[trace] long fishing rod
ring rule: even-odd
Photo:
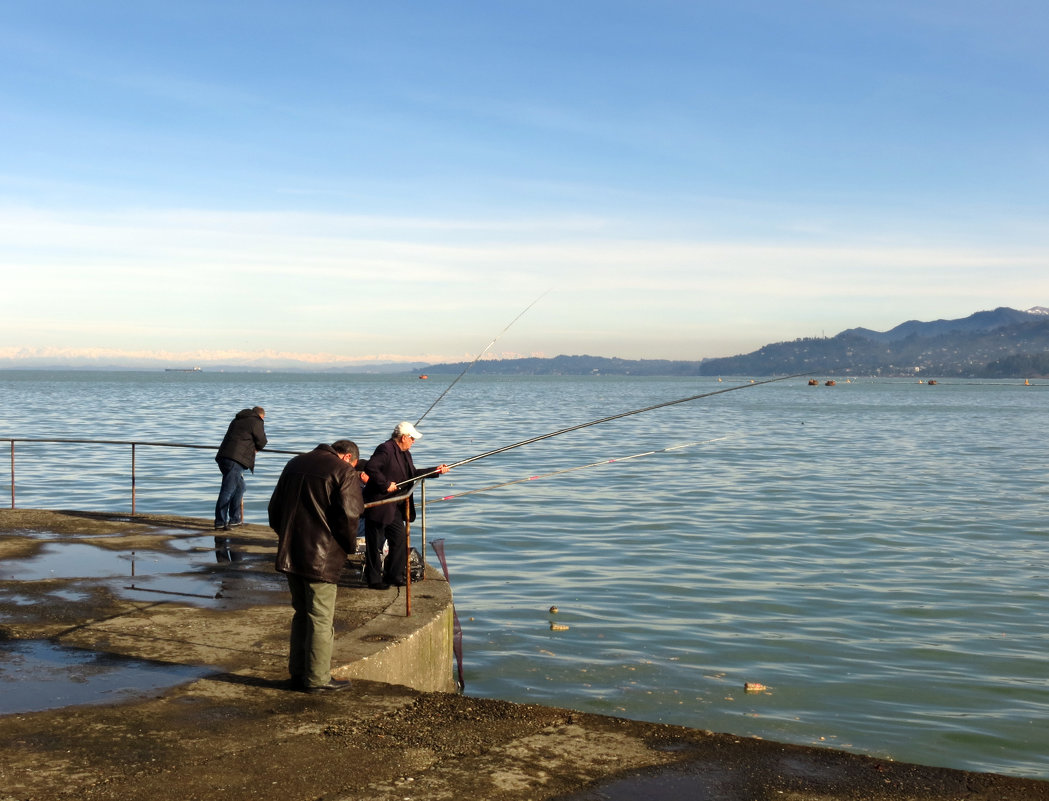
[[[522,311],[476,356],[438,397],[414,424],[418,426],[427,415],[474,365],[514,323],[542,299],[551,290],[547,290],[538,297]]]
[[[682,449],[702,444],[707,444],[733,438],[739,435],[727,435],[710,439],[680,444],[660,449],[648,451],[625,457],[607,459],[518,479],[441,497],[427,503],[434,503],[456,499],[470,495],[493,490],[563,474],[605,465],[622,462],[643,457]]]
[[[448,470],[520,447],[584,428],[666,407],[739,390],[777,382],[812,374],[810,373],[799,373],[781,377],[761,380],[699,394],[605,417],[565,428],[508,445],[447,465]],[[398,486],[439,474],[435,470],[399,483]]]

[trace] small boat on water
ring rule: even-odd
[[[421,374],[417,377],[421,380],[425,380],[428,379],[428,375],[426,374]]]

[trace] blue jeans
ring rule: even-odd
[[[215,526],[220,528],[230,524],[241,524],[241,506],[245,488],[243,475],[245,467],[234,460],[222,457],[216,460],[222,473],[222,481],[215,512]]]

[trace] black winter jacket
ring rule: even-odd
[[[369,479],[364,491],[365,501],[369,503],[396,496],[412,489],[415,483],[406,484],[390,494],[385,491],[391,482],[398,484],[421,475],[427,475],[434,472],[437,468],[419,469],[415,467],[410,451],[401,451],[395,440],[391,438],[378,446],[367,463],[367,472]],[[369,520],[386,525],[393,523],[398,518],[405,520],[404,501],[372,507],[366,511],[365,516]],[[408,501],[409,509],[407,519],[410,522],[415,520],[414,496],[409,496]]]
[[[320,444],[313,451],[294,457],[285,465],[268,505],[269,524],[278,534],[278,549],[275,567],[279,572],[290,573],[312,581],[337,583],[348,553],[355,552],[358,520],[363,511],[361,484],[357,470],[342,460],[328,444]]]
[[[253,472],[256,452],[262,450],[267,443],[263,420],[251,409],[243,409],[235,415],[229,426],[215,458],[230,458]]]

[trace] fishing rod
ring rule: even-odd
[[[551,291],[549,289],[538,297],[521,312],[478,354],[437,398],[415,423],[417,427],[427,415],[474,365],[514,323]]]
[[[798,373],[734,386],[695,395],[613,415],[571,426],[482,453],[446,466],[448,470],[460,466],[530,444],[578,430],[634,415],[666,407],[730,392],[808,375],[812,373]],[[398,487],[415,481],[440,474],[435,470],[398,483]]]
[[[479,488],[441,497],[429,502],[434,503],[456,499],[470,495],[502,488],[553,476],[614,463],[622,462],[643,457],[682,449],[702,444],[707,444],[733,438],[740,435],[727,435],[706,440],[691,442],[636,454],[626,457],[607,459],[527,477]]]

